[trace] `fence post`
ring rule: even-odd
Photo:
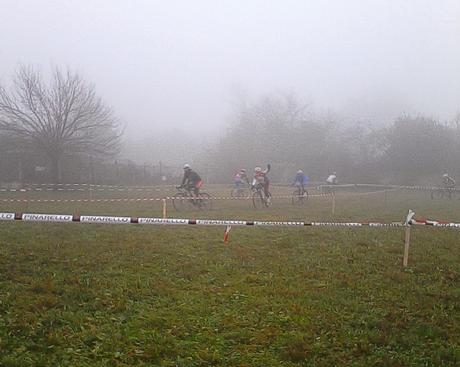
[[[29,209],[29,193],[27,189],[26,188],[25,195],[25,211],[27,212]]]
[[[336,202],[335,198],[335,194],[333,191],[332,196],[332,214],[334,217],[335,213]]]
[[[403,266],[405,269],[408,265],[409,250],[410,244],[411,225],[409,224],[407,224],[405,228],[405,242],[404,251]]]
[[[415,215],[415,211],[409,210],[405,221],[405,242],[404,251],[403,264],[403,268],[406,268],[408,264],[409,249],[410,245],[411,224],[413,219]]]
[[[163,219],[166,219],[167,217],[167,205],[166,200],[164,197],[162,200],[162,207]]]

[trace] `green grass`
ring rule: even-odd
[[[230,244],[223,244],[223,227],[180,227],[0,222],[0,366],[382,366],[456,366],[460,364],[460,230],[414,227],[408,269],[402,270],[404,229],[398,228],[267,228],[237,227],[232,230]],[[460,201],[431,201],[422,193],[391,193],[385,203],[381,194],[358,197],[348,196],[338,197],[335,217],[331,213],[330,202],[317,198],[301,209],[278,200],[271,209],[257,212],[244,202],[218,202],[212,212],[169,212],[170,216],[220,218],[330,220],[402,220],[409,208],[426,217],[460,221]],[[34,203],[29,211],[40,212],[136,215],[160,216],[162,207],[148,204],[86,204],[76,208],[68,204]],[[1,211],[22,210],[20,204],[3,204]]]

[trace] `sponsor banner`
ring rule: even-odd
[[[395,227],[404,226],[404,224],[399,222],[387,223],[381,223],[371,222],[366,224],[371,227],[387,227],[387,226],[391,227]]]
[[[305,224],[304,222],[284,221],[254,221],[253,224],[255,226],[305,226]]]
[[[362,223],[352,222],[334,223],[336,222],[312,222],[311,225],[314,226],[337,226],[356,227],[360,227],[364,225]]]
[[[22,220],[25,221],[32,221],[51,222],[72,222],[73,216],[73,215],[50,214],[35,214],[27,213],[22,215]]]
[[[99,223],[120,224],[129,224],[131,221],[131,217],[126,217],[104,216],[80,216],[80,222],[85,223]]]
[[[140,224],[144,224],[165,225],[185,225],[189,224],[189,220],[187,219],[179,219],[159,218],[151,218],[145,217],[147,218],[138,218],[138,223]]]
[[[460,223],[441,222],[434,221],[427,221],[426,225],[431,225],[437,227],[449,227],[460,228]]]
[[[15,218],[15,214],[13,213],[0,213],[0,220],[6,221],[9,220],[14,220]]]
[[[232,220],[209,220],[206,219],[202,220],[196,220],[196,224],[199,225],[218,225],[231,226],[236,225],[234,226],[242,225],[246,225],[247,223],[246,221]]]

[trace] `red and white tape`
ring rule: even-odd
[[[168,196],[158,198],[149,198],[151,197],[143,198],[115,198],[93,199],[84,198],[80,199],[45,199],[37,198],[39,199],[19,198],[8,198],[0,199],[0,202],[20,202],[24,203],[33,202],[100,202],[130,202],[153,201],[161,201],[165,200],[169,201],[174,200],[182,200],[187,198],[182,197]],[[242,197],[214,196],[209,197],[210,200],[230,200],[234,201],[243,200],[253,200],[252,196]],[[309,195],[304,199],[313,198],[329,198],[329,196],[324,194],[315,194],[313,195]],[[272,198],[275,199],[291,199],[294,195],[273,195]],[[188,199],[193,200],[190,196]]]
[[[37,191],[120,191],[169,191],[174,189],[173,185],[141,186],[106,185],[102,184],[76,183],[59,184],[27,184],[27,186],[20,188],[0,188],[0,192],[14,192]],[[382,190],[389,189],[422,190],[420,191],[446,190],[444,187],[428,186],[415,186],[388,184],[351,183],[351,184],[328,185],[326,184],[315,185],[318,190],[325,188],[339,189],[342,188],[381,188]],[[291,187],[291,185],[274,184],[271,186]],[[460,191],[460,188],[449,188],[448,190],[455,191]]]

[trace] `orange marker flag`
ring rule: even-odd
[[[228,225],[225,230],[224,235],[224,243],[228,243],[229,239],[229,234],[232,227],[229,225]]]

